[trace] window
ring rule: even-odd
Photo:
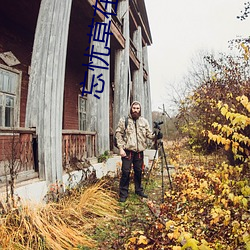
[[[0,120],[0,126],[5,127],[11,127],[18,126],[19,124],[19,88],[20,72],[19,72],[10,68],[0,65]]]
[[[79,96],[78,106],[79,120],[79,130],[87,131],[86,130],[86,104],[87,100],[86,97]]]

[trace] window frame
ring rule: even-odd
[[[0,94],[3,95],[4,99],[3,97],[4,101],[7,95],[8,96],[14,97],[14,117],[13,126],[9,127],[6,127],[5,124],[5,110],[4,113],[4,123],[2,127],[0,124],[0,128],[10,128],[14,127],[15,128],[20,127],[20,109],[21,91],[22,73],[22,71],[15,69],[12,68],[8,66],[4,65],[0,63],[0,69],[13,73],[17,75],[17,81],[16,92],[15,94],[3,91],[0,90]],[[4,106],[5,108],[5,105]]]
[[[86,118],[85,121],[85,129],[81,129],[81,121],[80,116],[81,118],[81,113],[85,114],[85,117],[88,118],[86,117],[87,115],[87,97],[80,95],[78,97],[78,129],[81,131],[86,131],[87,121],[87,120]],[[81,109],[81,100],[85,100],[85,112],[82,112]]]

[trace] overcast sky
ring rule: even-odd
[[[163,103],[167,106],[170,98],[168,95],[172,90],[171,84],[178,84],[183,75],[187,72],[191,60],[200,50],[211,51],[223,51],[227,50],[229,40],[239,37],[250,37],[250,16],[246,21],[241,21],[236,18],[244,9],[244,0],[150,0],[145,0],[151,32],[153,40],[153,44],[148,48],[149,58],[149,70],[151,85],[152,106],[153,110],[158,110],[159,105],[161,108]]]

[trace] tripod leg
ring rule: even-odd
[[[159,149],[161,150],[159,150],[161,154],[160,153],[161,157],[161,175],[162,181],[161,179],[162,183],[162,203],[164,203],[164,192],[165,194],[164,185],[164,176],[163,161],[162,148]]]
[[[148,173],[148,175],[145,185],[144,190],[145,192],[150,176],[151,172],[153,168],[156,158],[157,152],[158,152],[158,148],[157,146],[155,153],[152,163],[150,169]]]
[[[168,175],[169,182],[170,188],[171,190],[172,188],[172,182],[170,174],[169,169],[167,162],[166,154],[163,146],[163,142],[161,145],[161,147],[162,149],[165,162]]]

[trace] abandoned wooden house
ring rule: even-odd
[[[151,122],[151,109],[149,71],[147,49],[152,42],[148,19],[144,0],[118,0],[113,2],[100,0],[3,0],[0,6],[0,156],[0,184],[4,184],[9,165],[14,165],[17,161],[20,181],[35,178],[51,183],[61,180],[66,166],[70,163],[70,159],[91,158],[96,157],[105,151],[113,149],[113,132],[120,117],[128,113],[130,103],[134,100],[138,100],[142,103],[144,116]],[[111,29],[104,32],[107,36],[106,45],[94,38],[91,30],[97,22],[102,30],[107,28]],[[103,92],[99,91],[99,99],[92,92],[92,80],[94,76],[102,76],[104,87]],[[105,60],[99,60],[90,49],[94,47]],[[96,65],[94,71],[90,66],[91,62]],[[83,96],[83,87],[85,92]]]

